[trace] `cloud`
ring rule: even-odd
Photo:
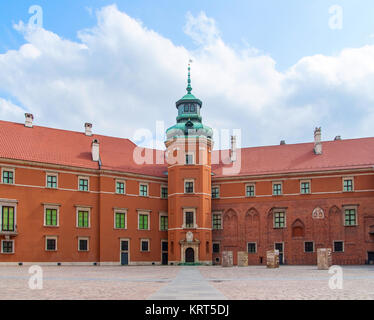
[[[374,119],[374,67],[373,63],[374,47],[370,45],[355,49],[346,49],[335,56],[317,55],[303,58],[285,72],[277,72],[275,59],[254,48],[234,48],[225,43],[214,20],[202,12],[195,17],[188,13],[184,30],[196,43],[196,48],[192,51],[180,46],[145,26],[139,21],[118,10],[116,6],[107,6],[96,12],[97,24],[92,28],[79,31],[78,35],[79,41],[69,41],[50,31],[42,29],[30,29],[21,22],[15,26],[24,35],[26,43],[17,50],[13,50],[0,55],[0,89],[9,96],[13,97],[35,115],[35,124],[82,131],[85,122],[93,122],[95,133],[132,138],[137,129],[144,128],[156,132],[156,120],[164,120],[166,128],[174,124],[176,115],[175,102],[185,94],[187,65],[189,58],[193,58],[192,71],[193,93],[203,101],[202,117],[205,123],[215,128],[242,129],[243,146],[277,144],[284,139],[289,143],[312,141],[314,126],[322,126],[324,138],[332,138],[339,133],[344,138],[374,135],[374,129],[369,119]],[[3,98],[0,102],[0,113],[1,119],[23,122],[23,110]]]

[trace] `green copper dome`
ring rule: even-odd
[[[212,138],[213,134],[213,130],[209,127],[202,124],[202,118],[200,115],[200,111],[202,106],[202,102],[191,93],[192,90],[191,83],[190,71],[191,69],[189,64],[188,69],[188,79],[187,94],[180,99],[176,103],[176,108],[178,109],[177,124],[169,128],[166,132],[168,140],[174,138],[184,136],[184,137],[189,136],[204,136],[208,138]]]

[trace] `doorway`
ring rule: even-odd
[[[168,265],[168,242],[167,240],[163,240],[161,243],[161,253],[162,261],[162,265]]]
[[[195,262],[194,253],[194,249],[192,248],[187,248],[185,252],[185,262],[188,263],[193,263]]]
[[[284,244],[282,243],[275,243],[275,250],[279,250],[279,264],[282,265],[284,264]]]
[[[374,252],[368,252],[368,264],[374,264]]]
[[[129,263],[129,240],[121,240],[120,248],[121,250],[121,265],[128,265]]]

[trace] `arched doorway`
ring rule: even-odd
[[[195,262],[194,255],[194,249],[192,248],[187,248],[185,252],[185,262],[188,263],[193,263]]]

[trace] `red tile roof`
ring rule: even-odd
[[[133,153],[136,145],[128,139],[117,138],[99,135],[87,136],[82,132],[78,132],[35,126],[31,128],[27,128],[22,124],[4,121],[0,121],[0,158],[20,160],[93,169],[99,169],[99,163],[92,161],[91,146],[93,139],[98,139],[100,143],[100,153],[102,169],[140,174],[158,177],[166,177],[167,164],[153,164],[137,165],[133,159]],[[322,142],[323,155],[315,155],[313,151],[314,143],[308,143],[272,146],[245,148],[240,149],[241,159],[240,171],[237,175],[259,175],[322,171],[338,169],[344,169],[365,168],[374,166],[374,138],[355,139]],[[212,169],[216,177],[223,177],[222,169],[228,165],[213,164]],[[156,150],[146,149],[151,151],[156,160]],[[216,156],[218,151],[213,151]]]

